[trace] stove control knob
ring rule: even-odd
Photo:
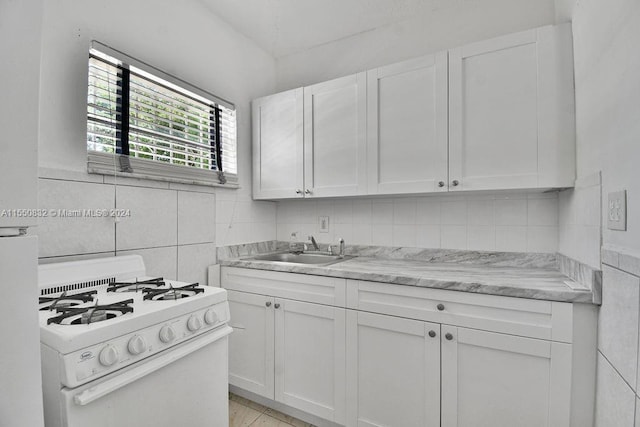
[[[218,321],[218,317],[216,312],[212,309],[210,309],[205,312],[204,318],[205,322],[209,325],[213,325],[214,324]]]
[[[102,365],[107,367],[111,366],[117,362],[119,358],[118,349],[114,346],[109,344],[104,347],[100,352],[99,357],[99,361]]]
[[[169,325],[165,325],[160,329],[159,336],[160,340],[164,343],[168,343],[174,340],[176,336],[174,329]]]
[[[193,315],[188,319],[187,323],[187,327],[189,331],[194,332],[198,330],[202,327],[202,323],[200,319]]]
[[[143,353],[147,349],[147,345],[144,338],[138,335],[135,335],[129,340],[128,345],[128,350],[131,354],[136,355]]]

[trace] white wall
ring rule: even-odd
[[[279,240],[288,240],[291,231],[299,231],[304,235],[313,234],[321,241],[333,241],[342,236],[347,243],[440,248],[518,251],[555,252],[558,247],[558,195],[528,195],[524,193],[511,193],[500,196],[475,196],[445,195],[434,197],[413,197],[394,199],[279,202],[277,233]],[[277,59],[277,88],[281,90],[307,85],[491,37],[554,23],[556,18],[553,0],[535,1],[524,0],[446,1],[432,1],[433,14],[420,16],[309,49]],[[317,216],[332,214],[332,228],[330,233],[320,234],[317,228]]]
[[[512,193],[507,194],[462,196],[456,195],[364,199],[322,200],[302,200],[279,203],[277,213],[277,234],[279,240],[288,241],[292,232],[299,232],[300,240],[305,242],[310,234],[322,243],[335,243],[341,237],[349,244],[500,251],[529,252],[556,252],[558,243],[558,193]],[[318,216],[329,216],[330,229],[328,233],[320,233]]]
[[[626,255],[640,253],[640,174],[638,167],[640,155],[640,56],[638,49],[640,38],[640,3],[634,0],[613,0],[604,2],[599,0],[557,0],[559,17],[570,17],[573,23],[576,97],[577,155],[578,180],[595,183],[593,177],[601,173],[602,198],[596,191],[584,198],[569,194],[561,202],[561,212],[576,212],[584,217],[585,206],[597,205],[602,224],[602,246],[610,250],[603,253],[603,303],[600,311],[598,341],[598,385],[596,407],[596,426],[632,427],[640,422],[640,411],[638,371],[638,357],[640,298],[640,260]],[[599,265],[599,236],[584,237],[585,227],[577,227],[575,231],[561,239],[561,251],[569,256],[581,256],[584,244],[589,246],[588,255],[594,265]],[[614,231],[606,229],[607,193],[627,189],[627,231]]]
[[[215,246],[275,238],[275,203],[251,201],[250,99],[275,91],[275,61],[270,56],[213,14],[196,0],[178,2],[166,0],[153,2],[116,0],[107,2],[94,0],[80,1],[62,0],[45,2],[42,33],[43,47],[41,75],[39,145],[40,185],[39,206],[45,209],[60,208],[73,209],[118,208],[131,209],[131,216],[116,224],[109,219],[43,218],[39,227],[40,255],[44,262],[59,261],[60,257],[99,256],[133,252],[143,254],[151,273],[184,280],[204,280],[206,266],[215,261]],[[113,178],[86,174],[86,96],[88,49],[91,40],[97,40],[235,103],[237,107],[240,190],[229,190],[120,178],[115,187]]]
[[[277,65],[277,86],[279,91],[316,83],[383,65],[496,36],[554,23],[555,19],[555,9],[553,0],[493,0],[473,1],[451,0],[430,0],[432,13],[420,15],[393,25],[382,27],[312,48],[302,52],[278,58]],[[313,17],[307,17],[309,25],[313,25]]]

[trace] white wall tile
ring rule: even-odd
[[[472,250],[485,250],[490,251],[495,250],[495,239],[496,237],[495,226],[491,225],[469,225],[467,231],[467,249]]]
[[[494,199],[488,200],[471,200],[468,202],[467,223],[469,225],[493,225],[495,221],[494,216]]]
[[[416,225],[416,246],[422,248],[441,248],[440,237],[440,226],[436,225]]]
[[[393,224],[393,202],[384,200],[372,200],[372,224]]]
[[[177,196],[178,198],[178,244],[187,244],[211,242],[215,242],[215,214],[216,208],[215,195],[211,194],[179,191]]]
[[[115,223],[113,218],[107,217],[62,217],[57,214],[57,209],[72,210],[95,209],[114,209],[115,192],[113,186],[100,184],[44,179],[38,179],[38,209],[50,210],[48,216],[40,218],[35,232],[38,236],[40,257],[46,257],[115,251]]]
[[[353,204],[353,224],[371,224],[372,220],[372,200],[355,200]]]
[[[467,224],[467,200],[460,200],[458,201],[441,201],[441,224],[450,225],[463,225]]]
[[[353,244],[364,245],[370,245],[372,240],[372,225],[368,223],[361,223],[357,222],[353,224],[353,234],[352,236],[353,240]]]
[[[416,247],[416,225],[394,225],[392,230],[393,236],[392,245],[402,247]]]
[[[333,210],[334,208],[333,219],[333,224],[348,224],[352,223],[353,219],[353,200],[338,200],[334,202]]]
[[[116,193],[116,208],[121,209],[131,209],[131,216],[123,218],[116,226],[116,249],[121,250],[177,245],[177,191],[158,189],[134,187],[118,187]]]
[[[167,247],[161,247],[155,248],[117,251],[117,256],[136,254],[142,256],[143,258],[147,275],[151,276],[162,277],[171,280],[177,280],[177,246],[171,246]]]
[[[527,225],[527,199],[497,199],[494,204],[495,208],[495,221],[496,225]]]
[[[441,202],[433,198],[418,198],[417,205],[416,224],[428,224],[432,225],[441,223]]]
[[[527,227],[523,226],[498,226],[496,228],[496,240],[495,247],[497,251],[504,251],[525,252],[527,248]]]
[[[635,407],[636,397],[633,392],[605,358],[598,352],[597,366],[596,402],[595,415],[595,427],[632,427],[634,423]]]
[[[395,199],[393,203],[393,224],[403,225],[416,224],[416,198],[402,198],[400,199]]]
[[[600,309],[598,332],[598,348],[613,365],[628,383],[635,389],[637,376],[638,362],[638,330],[640,298],[640,282],[639,278],[610,267],[604,265],[603,273],[602,305]]]
[[[558,226],[558,207],[556,199],[529,199],[527,203],[528,207],[528,212],[527,217],[529,225],[538,226]]]
[[[372,236],[371,241],[372,245],[385,246],[392,246],[393,238],[392,225],[388,224],[375,224],[375,222],[372,226]]]
[[[213,243],[204,243],[206,244],[183,245],[177,247],[177,280],[193,283],[197,282],[203,285],[208,285],[208,266],[216,263],[216,245]]]
[[[467,249],[467,227],[464,225],[442,225],[441,228],[441,247],[447,249]]]
[[[527,229],[527,252],[554,253],[558,250],[558,226],[529,226]]]

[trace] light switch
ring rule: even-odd
[[[324,233],[328,233],[329,231],[329,216],[320,216],[318,217],[319,225],[319,232]]]
[[[615,192],[610,192],[608,196],[607,217],[607,223],[608,229],[626,231],[626,190]]]

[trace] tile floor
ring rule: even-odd
[[[230,427],[246,427],[250,426],[255,427],[314,427],[313,425],[299,420],[287,415],[241,397],[230,393],[229,398],[229,409]]]

